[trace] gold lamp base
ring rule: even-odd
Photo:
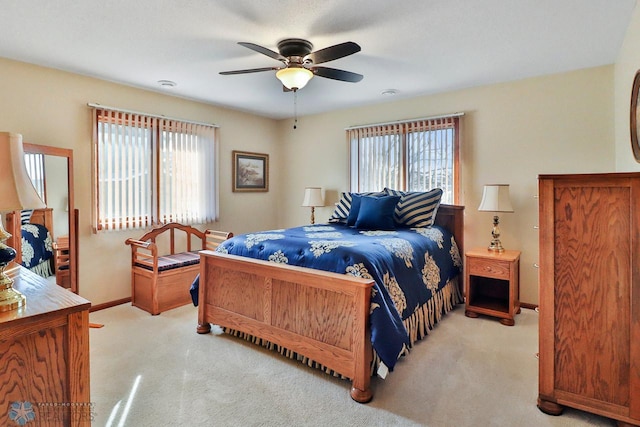
[[[25,305],[26,301],[26,297],[18,291],[13,288],[13,280],[6,275],[3,270],[7,266],[6,265],[0,266],[0,312],[14,310]]]
[[[488,248],[489,251],[500,252],[504,252],[504,249],[499,238],[500,234],[499,223],[499,219],[497,215],[493,217],[492,239]]]
[[[489,252],[490,251],[499,252],[504,252],[504,249],[500,241],[501,240],[495,239],[494,240],[493,239],[488,247]]]
[[[14,289],[13,288],[13,281],[5,272],[5,268],[12,262],[16,255],[16,251],[4,243],[7,235],[10,236],[0,224],[0,312],[3,312],[13,310],[25,305],[26,299],[24,295]]]

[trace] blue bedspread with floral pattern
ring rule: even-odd
[[[52,240],[51,235],[45,226],[38,224],[29,223],[21,225],[22,251],[22,264],[27,268],[33,268],[53,257]]]
[[[372,346],[385,365],[392,370],[398,358],[411,345],[409,335],[403,322],[461,271],[462,263],[455,240],[450,232],[440,227],[401,229],[391,231],[359,230],[340,224],[322,224],[240,235],[221,243],[217,250],[226,253],[253,258],[374,279],[375,283],[372,293],[370,320]],[[192,287],[192,296],[197,306],[197,280]]]

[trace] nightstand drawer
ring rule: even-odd
[[[510,274],[510,263],[506,261],[491,260],[478,258],[468,258],[468,263],[467,268],[470,275],[476,275],[498,279],[509,280]]]

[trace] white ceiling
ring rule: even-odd
[[[298,94],[298,114],[303,115],[391,100],[381,92],[396,88],[398,99],[614,63],[637,0],[270,0],[0,0],[0,56],[175,95],[216,105],[221,105],[273,118],[284,118],[293,116],[293,92],[284,93],[274,71],[221,77],[220,71],[282,65],[277,61],[239,45],[239,41],[252,42],[276,51],[278,41],[285,38],[305,38],[312,42],[315,50],[347,41],[357,42],[363,51],[322,65],[364,74],[364,79],[356,84],[315,77]],[[162,79],[176,81],[177,87],[162,89],[157,82]]]

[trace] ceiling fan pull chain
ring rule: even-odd
[[[297,129],[298,116],[297,115],[297,90],[295,89],[293,90],[294,94],[294,123],[293,128],[294,130]]]

